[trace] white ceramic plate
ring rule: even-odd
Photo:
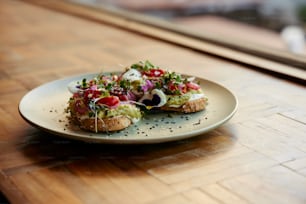
[[[32,125],[41,129],[63,137],[91,142],[106,143],[138,144],[149,143],[158,143],[183,139],[199,135],[214,129],[218,127],[227,121],[233,116],[237,109],[238,104],[237,99],[229,90],[222,86],[211,81],[197,78],[204,92],[208,98],[208,103],[206,110],[191,114],[169,113],[162,113],[146,115],[141,121],[121,131],[112,133],[93,133],[81,130],[77,127],[69,123],[67,119],[67,115],[64,111],[71,95],[67,88],[68,83],[85,78],[89,79],[93,78],[96,74],[86,74],[62,79],[47,83],[32,90],[23,97],[19,105],[19,112],[24,119]]]

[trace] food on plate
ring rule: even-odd
[[[80,82],[73,82],[69,85],[69,89],[73,94],[69,101],[68,111],[70,112],[70,118],[73,123],[79,125],[81,129],[97,132],[108,132],[121,130],[140,120],[141,116],[141,112],[137,106],[129,101],[131,100],[127,91],[122,88],[116,79],[116,75],[109,76],[107,75],[99,75],[90,80],[84,79]]]
[[[131,85],[126,87],[135,95],[135,101],[149,109],[153,108],[168,111],[173,111],[187,113],[197,112],[205,109],[207,103],[207,99],[202,90],[200,85],[195,82],[194,83],[195,77],[185,77],[178,73],[166,70],[154,65],[148,61],[144,62],[140,62],[132,65],[126,69],[121,78],[122,83],[130,84]]]
[[[70,117],[73,123],[79,125],[81,129],[97,132],[108,132],[122,130],[137,122],[141,119],[144,110],[149,115],[151,110],[168,111],[172,111],[186,113],[192,113],[204,110],[207,104],[207,99],[202,90],[200,85],[195,82],[195,77],[186,77],[172,71],[166,70],[154,65],[148,61],[133,64],[125,69],[122,73],[109,75],[101,74],[91,79],[84,79],[79,82],[72,82],[68,87],[73,94],[69,101],[69,105],[68,109],[70,113]]]

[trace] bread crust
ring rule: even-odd
[[[174,107],[164,106],[160,108],[161,110],[166,111],[170,111],[186,113],[191,113],[200,111],[205,109],[205,108],[207,104],[207,100],[204,98],[200,98],[195,100],[189,101],[187,102],[180,107]]]
[[[105,118],[101,119],[97,118],[97,120],[94,118],[88,118],[80,120],[81,119],[76,119],[79,121],[77,121],[81,129],[88,130],[94,132],[109,132],[118,131],[126,128],[130,126],[132,122],[128,117],[124,116],[115,116],[117,117]]]

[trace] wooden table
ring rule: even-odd
[[[264,72],[234,60],[229,60],[188,47],[137,32],[109,23],[74,16],[20,1],[2,0],[0,4],[0,86],[0,122],[1,126],[0,139],[0,190],[11,203],[159,203],[278,203],[306,203],[306,93],[304,85],[270,72]],[[19,101],[30,90],[44,83],[72,75],[94,72],[103,67],[106,72],[120,69],[120,64],[127,65],[143,59],[148,59],[161,66],[168,67],[178,72],[191,74],[211,80],[224,85],[235,93],[239,100],[239,109],[235,116],[224,125],[208,133],[185,140],[161,144],[141,145],[116,145],[92,144],[61,138],[32,127],[22,119],[18,112]],[[131,24],[123,20],[128,28]]]

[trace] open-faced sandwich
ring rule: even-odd
[[[74,85],[74,82],[68,87],[73,94],[69,101],[69,106],[68,108],[72,122],[80,126],[81,129],[97,132],[104,132],[121,130],[140,120],[141,116],[141,111],[132,103],[130,103],[131,99],[128,92],[122,88],[118,82],[116,75],[100,75],[90,80],[84,79],[80,82]]]
[[[79,125],[81,129],[97,132],[105,132],[121,130],[140,120],[142,116],[142,110],[145,109],[148,114],[151,110],[168,111],[172,111],[186,113],[190,113],[204,110],[207,104],[207,100],[199,84],[194,82],[195,77],[184,77],[177,73],[163,69],[154,65],[148,61],[133,64],[125,69],[121,74],[115,75],[107,75],[101,74],[90,80],[84,79],[80,82],[69,86],[70,90],[73,94],[69,101],[69,110],[71,119],[73,123]]]
[[[184,77],[180,74],[160,68],[152,64],[148,61],[144,62],[141,62],[134,64],[127,68],[120,78],[121,84],[126,84],[126,88],[134,95],[134,98],[139,104],[144,106],[148,109],[154,108],[166,111],[173,111],[187,113],[197,112],[205,109],[207,100],[199,84],[194,83],[195,77]]]

